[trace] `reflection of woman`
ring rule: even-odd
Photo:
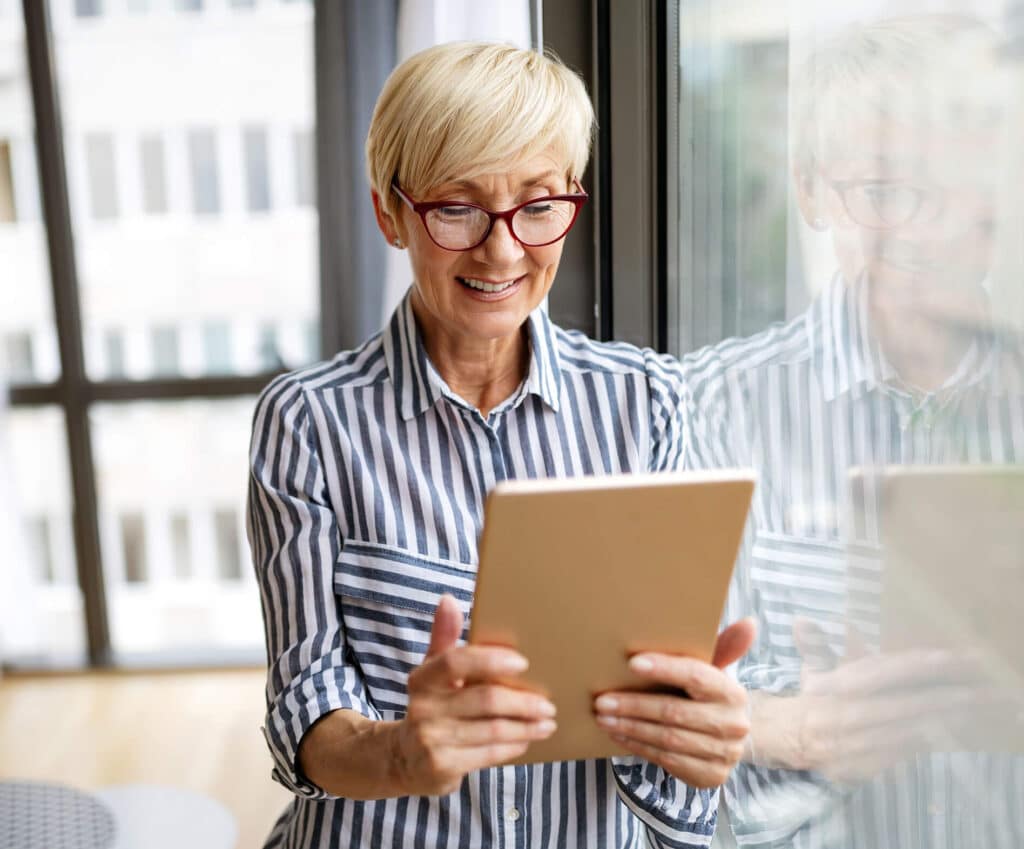
[[[263,598],[269,658],[267,737],[276,762],[275,776],[299,796],[278,823],[268,846],[634,846],[649,832],[659,845],[708,844],[718,796],[703,788],[719,786],[740,754],[747,723],[743,691],[714,665],[656,654],[633,660],[651,680],[686,689],[692,697],[608,694],[596,704],[603,725],[634,755],[609,760],[498,768],[554,729],[553,707],[536,695],[493,684],[494,676],[522,671],[527,660],[508,650],[457,645],[472,595],[483,498],[496,481],[506,478],[659,470],[677,465],[685,437],[678,368],[668,360],[626,345],[599,344],[553,326],[538,307],[554,281],[563,241],[586,197],[577,181],[587,159],[593,113],[580,79],[554,60],[512,47],[460,43],[424,51],[396,69],[378,100],[367,144],[374,207],[384,236],[410,253],[415,283],[385,330],[355,351],[273,382],[260,399],[254,425],[249,519],[251,541]],[[723,666],[747,650],[751,625],[741,622],[721,640],[716,663]]]

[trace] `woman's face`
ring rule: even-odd
[[[514,335],[551,289],[562,252],[564,239],[543,247],[525,247],[513,237],[504,221],[496,221],[485,242],[467,251],[449,251],[433,243],[418,215],[399,201],[396,209],[398,236],[408,248],[414,276],[414,306],[423,330],[428,335],[440,333],[456,344],[486,342]],[[475,203],[494,211],[502,211],[537,197],[567,193],[565,166],[548,154],[540,154],[509,169],[463,181],[455,180],[436,187],[415,201],[451,200]],[[496,285],[512,284],[498,291],[485,292],[466,281]]]

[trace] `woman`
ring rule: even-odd
[[[633,755],[597,761],[500,768],[555,729],[554,707],[543,698],[493,682],[526,668],[527,660],[510,650],[459,645],[473,589],[483,498],[498,479],[672,469],[685,439],[684,392],[673,361],[623,344],[600,344],[553,326],[539,307],[553,283],[565,237],[586,197],[577,179],[586,165],[594,116],[580,79],[554,59],[507,46],[464,43],[439,46],[412,57],[393,73],[378,100],[366,145],[371,193],[380,229],[389,242],[410,252],[414,283],[383,333],[331,361],[275,380],[258,401],[252,446],[250,537],[263,598],[269,660],[267,734],[278,780],[297,794],[266,845],[296,847],[637,846],[647,831],[658,845],[710,843],[719,786],[739,757],[748,726],[744,692],[719,669],[744,654],[753,636],[749,621],[733,626],[720,640],[715,665],[654,654],[634,657],[632,667],[652,681],[687,690],[691,697],[613,693],[596,700],[597,721]]]

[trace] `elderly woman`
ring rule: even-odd
[[[251,453],[250,538],[263,599],[269,666],[265,733],[275,760],[274,776],[297,795],[266,844],[290,847],[624,847],[710,844],[715,822],[717,790],[740,755],[748,726],[744,692],[720,669],[747,651],[752,624],[739,622],[721,637],[714,664],[655,654],[634,657],[633,668],[675,695],[608,693],[595,701],[595,718],[632,756],[528,766],[501,766],[556,729],[555,707],[537,694],[494,683],[526,668],[529,660],[508,649],[460,644],[472,597],[484,497],[500,479],[656,471],[677,467],[686,435],[686,396],[674,361],[624,344],[600,344],[552,325],[540,306],[554,282],[564,240],[587,196],[578,181],[588,157],[593,115],[582,81],[555,59],[507,46],[465,43],[436,47],[412,57],[392,74],[378,100],[366,146],[372,198],[381,231],[391,244],[409,251],[414,282],[386,328],[358,349],[272,382],[257,404]]]

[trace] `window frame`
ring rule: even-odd
[[[36,130],[36,152],[42,220],[45,225],[53,305],[61,369],[58,379],[48,382],[14,383],[7,389],[10,409],[27,409],[50,406],[59,408],[64,416],[73,509],[72,524],[78,583],[83,599],[85,627],[86,662],[89,667],[149,668],[225,666],[258,660],[257,655],[242,657],[237,649],[214,650],[200,655],[170,651],[138,657],[115,658],[112,647],[100,532],[90,410],[97,403],[236,398],[257,395],[283,368],[247,375],[123,379],[91,379],[86,372],[79,286],[74,243],[74,230],[69,201],[65,149],[48,0],[22,0],[29,86]],[[32,660],[30,668],[66,668],[64,658],[47,661]],[[28,668],[14,660],[4,659],[3,668]],[[318,88],[321,60],[317,54],[316,67]],[[329,327],[334,316],[325,317]]]

